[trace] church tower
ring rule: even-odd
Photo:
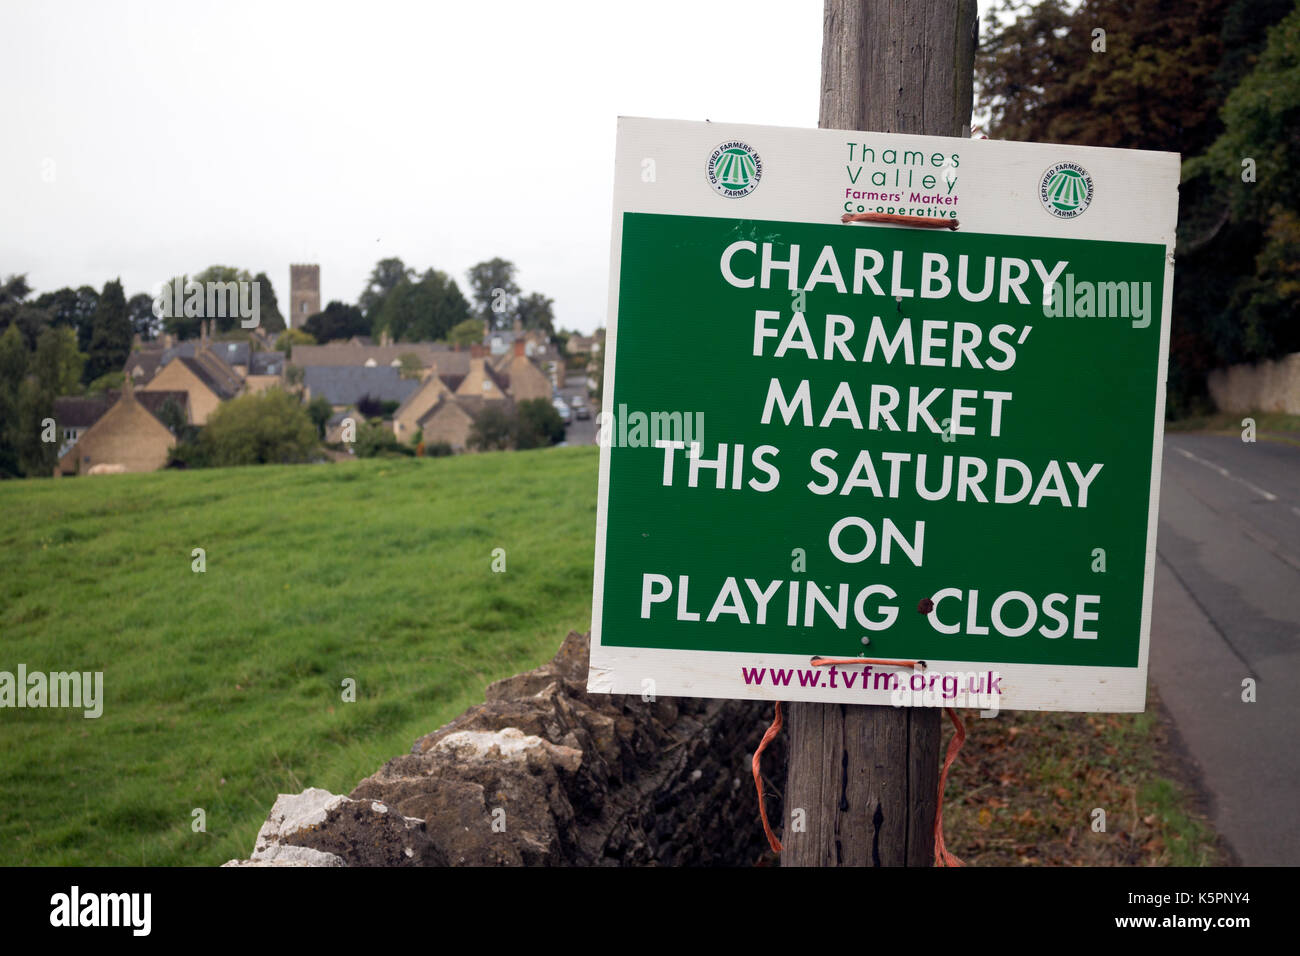
[[[291,264],[290,301],[290,311],[286,318],[287,327],[301,329],[309,317],[321,311],[320,294],[320,265],[299,265]]]

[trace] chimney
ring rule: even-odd
[[[482,359],[484,356],[486,351],[484,345],[480,343],[471,343],[470,349],[471,359]]]
[[[514,355],[517,357],[525,357],[525,341],[521,338],[515,340],[514,345]]]

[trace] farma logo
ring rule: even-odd
[[[753,148],[744,142],[730,141],[719,145],[711,152],[707,167],[707,178],[712,188],[721,195],[728,198],[741,198],[750,194],[756,187],[761,177],[763,167],[761,158]]]
[[[1071,219],[1078,217],[1088,208],[1094,195],[1094,182],[1087,170],[1075,163],[1065,162],[1050,167],[1045,173],[1040,183],[1040,200],[1047,211],[1058,218]]]

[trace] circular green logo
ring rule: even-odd
[[[728,198],[740,198],[749,194],[757,186],[762,173],[762,161],[756,151],[745,142],[731,141],[719,145],[711,152],[707,168],[707,178],[714,191]]]
[[[1048,169],[1040,182],[1040,200],[1047,211],[1058,218],[1071,219],[1081,215],[1091,203],[1094,193],[1094,185],[1091,175],[1082,167],[1073,163],[1060,163]]]

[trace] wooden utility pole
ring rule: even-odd
[[[933,861],[941,721],[939,708],[794,703],[789,706],[789,759],[784,801],[783,866],[930,866]],[[976,0],[825,0],[819,125],[823,128],[968,137],[973,100],[973,66],[978,20]],[[793,832],[790,822],[795,809],[803,809],[804,832]]]

